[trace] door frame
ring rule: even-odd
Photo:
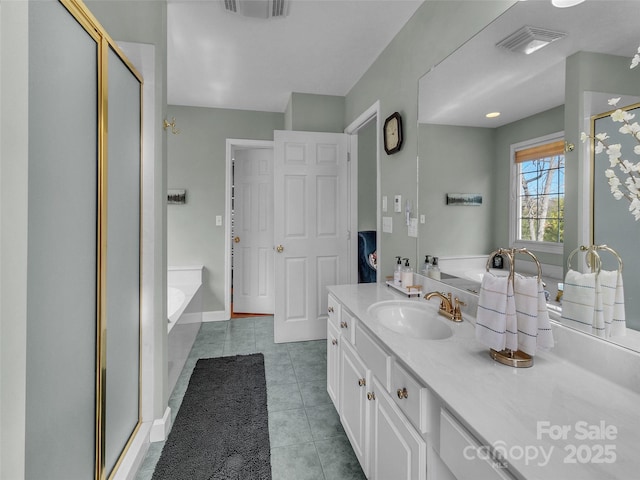
[[[374,121],[376,125],[376,169],[376,248],[379,265],[382,257],[381,233],[381,190],[380,167],[380,101],[377,100],[344,129],[344,133],[350,135],[351,159],[349,171],[349,177],[350,224],[352,231],[351,240],[350,283],[358,283],[358,251],[358,200],[358,163],[357,136],[360,129]],[[378,284],[384,281],[382,275],[378,274],[377,279]]]
[[[231,319],[231,289],[232,285],[231,274],[232,269],[231,220],[232,165],[234,149],[239,148],[270,148],[273,152],[274,146],[274,142],[270,140],[255,140],[226,138],[226,145],[225,189],[225,213],[223,222],[225,230],[225,236],[224,243],[225,247],[224,264],[224,315],[225,319]]]

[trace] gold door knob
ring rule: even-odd
[[[338,344],[338,343],[337,339],[332,339],[332,345],[334,345],[334,346]]]
[[[361,386],[361,387],[366,385],[366,381],[365,378],[360,378],[358,381],[358,385]]]
[[[347,322],[343,321],[340,323],[340,327],[343,328],[345,328],[345,330],[348,326]]]
[[[371,392],[368,392],[367,395],[367,399],[371,401],[371,400],[375,400],[376,398],[375,393]]]
[[[238,243],[240,242],[240,238],[241,237],[237,236],[235,237],[234,237],[233,241],[235,242],[233,243]]]
[[[276,251],[279,253],[282,253],[284,249],[285,248],[281,245],[279,245],[276,247]]]
[[[397,390],[397,395],[399,399],[404,399],[408,398],[408,393],[406,388],[402,388]]]

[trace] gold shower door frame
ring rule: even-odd
[[[113,478],[141,425],[141,339],[140,306],[138,304],[138,333],[139,337],[138,354],[138,418],[124,447],[111,471],[107,471],[105,463],[106,441],[106,422],[105,413],[106,409],[107,321],[107,236],[108,214],[107,210],[108,172],[108,54],[111,49],[125,65],[140,84],[140,132],[142,132],[142,93],[143,81],[142,77],[102,26],[92,14],[81,0],[58,0],[96,42],[98,50],[98,95],[97,104],[98,126],[98,208],[97,235],[97,270],[96,347],[96,381],[95,390],[96,394],[95,415],[95,480]],[[138,207],[140,210],[142,186],[140,182]],[[140,292],[141,265],[139,262],[139,291]],[[139,238],[139,255],[141,250],[141,239]],[[141,161],[137,165],[141,172]],[[141,222],[142,214],[141,210],[139,216]],[[141,159],[141,149],[138,157]],[[142,138],[140,144],[142,150]]]

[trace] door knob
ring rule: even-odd
[[[235,237],[234,238],[234,243],[238,243],[240,242],[240,238],[241,237],[237,236]]]
[[[285,248],[281,245],[279,245],[276,247],[276,251],[279,253],[282,253],[284,249]]]
[[[407,399],[408,397],[408,392],[406,388],[402,388],[397,390],[397,395],[399,399]]]

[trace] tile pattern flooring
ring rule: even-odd
[[[326,340],[280,344],[273,343],[273,316],[234,319],[230,321],[203,323],[169,401],[174,420],[197,359],[240,354],[263,353],[265,360],[265,372],[267,388],[272,474],[274,480],[357,480],[365,478],[342,427],[334,407],[326,391]],[[135,480],[150,480],[164,442],[152,443]]]

